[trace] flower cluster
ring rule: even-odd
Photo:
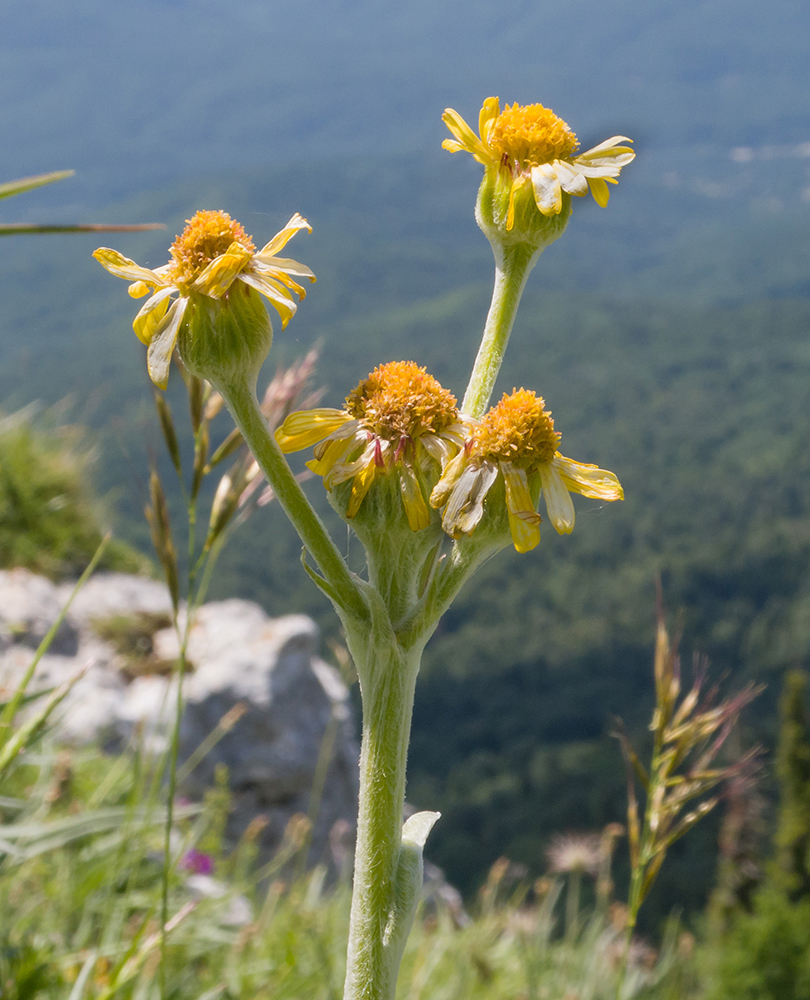
[[[423,470],[432,465],[443,473],[430,494],[430,506],[443,510],[442,527],[452,538],[472,534],[483,516],[486,497],[500,476],[503,484],[512,540],[518,552],[530,552],[540,541],[540,519],[533,497],[542,492],[551,522],[559,533],[571,533],[575,518],[570,492],[604,500],[624,499],[621,486],[614,473],[564,457],[557,449],[561,437],[542,398],[522,388],[505,397],[478,422],[464,419],[457,409],[455,398],[414,362],[394,362],[378,367],[347,397],[344,409],[321,408],[292,413],[275,434],[284,453],[316,445],[309,469],[322,477],[328,491],[343,482],[354,481],[345,516],[354,517],[377,477],[394,471],[399,475],[403,502],[410,527],[416,532],[430,524],[430,512],[422,493]]]

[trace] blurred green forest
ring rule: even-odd
[[[620,751],[607,734],[615,713],[642,739],[651,704],[655,575],[660,573],[669,609],[682,622],[684,652],[706,651],[717,675],[768,682],[741,741],[773,743],[780,677],[786,668],[807,664],[810,641],[810,405],[810,65],[806,58],[806,10],[802,1],[673,0],[515,4],[424,0],[395,9],[379,0],[355,0],[297,8],[271,0],[244,0],[224,19],[215,0],[143,0],[122,7],[93,0],[9,0],[0,41],[4,177],[75,166],[77,178],[3,205],[8,220],[165,221],[168,232],[122,236],[114,246],[143,264],[163,264],[170,239],[197,208],[225,208],[263,242],[299,210],[315,227],[288,248],[319,276],[295,319],[277,339],[265,376],[320,341],[327,405],[335,405],[373,366],[394,358],[414,359],[461,395],[488,307],[493,258],[472,217],[479,165],[441,152],[441,110],[452,105],[473,122],[484,96],[549,104],[571,124],[586,148],[617,132],[634,137],[639,158],[625,170],[606,210],[578,200],[567,234],[544,254],[530,279],[497,392],[524,385],[544,395],[563,434],[562,453],[615,470],[626,490],[624,504],[579,503],[576,531],[561,539],[546,525],[540,548],[526,557],[506,552],[487,565],[449,613],[428,649],[415,712],[408,796],[415,806],[443,811],[428,851],[462,889],[472,889],[499,854],[541,870],[548,834],[624,818]],[[149,551],[143,517],[147,456],[162,449],[126,288],[91,261],[92,236],[0,240],[0,409],[73,398],[72,420],[90,426],[104,458],[93,469],[97,487],[116,505],[122,538]],[[299,568],[299,543],[272,504],[255,514],[222,558],[212,595],[255,597],[273,613],[308,610],[336,638],[336,620]],[[708,823],[673,849],[647,911],[701,907],[714,865],[716,830]],[[354,559],[361,557],[343,525],[330,521]],[[168,390],[176,413],[185,405],[178,378]],[[319,482],[308,492],[330,518]]]

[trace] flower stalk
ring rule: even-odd
[[[324,576],[318,583],[333,602],[340,613],[360,622],[368,621],[368,606],[361,588],[362,583],[347,567],[337,547],[306,496],[273,437],[270,433],[253,389],[246,381],[237,379],[227,386],[220,384],[217,388],[221,393],[243,437],[279,502]]]
[[[347,642],[358,673],[363,704],[358,827],[346,981],[344,1000],[393,1000],[398,968],[421,888],[421,849],[438,814],[416,814],[402,832],[407,754],[416,680],[427,635],[416,643],[400,644],[391,619],[403,608],[403,593],[414,593],[407,566],[392,552],[387,566],[378,549],[370,586],[351,574],[269,432],[252,389],[244,382],[218,387],[243,436],[272,489],[322,573],[316,580],[333,602],[346,628]],[[420,569],[418,560],[410,564],[414,574]]]
[[[488,406],[503,359],[526,282],[541,251],[527,243],[515,243],[508,245],[492,244],[496,260],[495,281],[491,303],[481,342],[471,376],[462,404],[462,412],[475,418],[481,417]]]

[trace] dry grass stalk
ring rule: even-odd
[[[719,765],[715,760],[744,709],[761,691],[763,687],[750,684],[728,699],[719,702],[717,685],[703,693],[708,662],[702,657],[695,657],[692,686],[683,697],[680,657],[667,631],[659,593],[655,662],[656,705],[651,726],[653,734],[653,750],[649,774],[642,764],[620,722],[615,733],[621,744],[627,767],[628,801],[628,831],[632,872],[627,924],[627,941],[631,939],[639,910],[660,870],[669,847],[715,807],[723,795],[718,786],[749,772],[754,765],[758,749],[745,754],[729,765]],[[645,807],[642,815],[636,792],[637,782],[645,795]]]

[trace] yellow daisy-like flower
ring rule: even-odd
[[[485,497],[500,475],[503,479],[510,530],[516,551],[523,553],[532,550],[540,541],[540,516],[535,509],[531,486],[539,483],[550,520],[559,534],[570,533],[574,528],[575,515],[570,491],[592,498],[611,501],[623,498],[623,490],[616,476],[611,472],[566,458],[557,450],[561,437],[543,400],[532,391],[521,389],[503,397],[472,430],[462,450],[448,464],[430,499],[432,507],[443,508],[443,529],[454,538],[473,532],[483,516]]]
[[[314,459],[306,463],[309,469],[322,477],[327,490],[353,479],[346,517],[353,518],[376,478],[394,471],[399,475],[402,499],[410,529],[418,531],[428,526],[432,517],[419,482],[432,466],[440,471],[461,447],[466,429],[458,411],[455,397],[421,367],[412,362],[392,362],[378,367],[347,396],[344,409],[322,408],[292,413],[276,432],[276,438],[283,452],[291,452],[315,445]]]
[[[148,347],[147,360],[150,377],[160,388],[166,388],[171,358],[181,325],[197,297],[225,301],[236,282],[259,292],[269,300],[280,316],[284,327],[297,309],[296,294],[303,300],[306,291],[290,275],[316,280],[311,270],[297,261],[276,256],[300,229],[312,230],[306,220],[296,213],[282,230],[259,251],[240,224],[222,211],[200,211],[195,214],[170,248],[172,261],[155,269],[144,268],[114,250],[104,247],[97,249],[93,255],[110,273],[130,281],[129,293],[134,299],[152,293],[136,316],[133,325],[136,335]]]
[[[633,141],[623,136],[615,136],[576,156],[579,143],[575,134],[563,120],[542,105],[507,105],[501,112],[498,97],[489,97],[484,103],[479,116],[479,136],[475,133],[461,116],[451,108],[444,111],[443,120],[455,138],[444,140],[443,147],[452,152],[467,151],[488,169],[506,175],[510,182],[506,230],[512,230],[515,218],[515,198],[523,188],[530,186],[538,210],[545,216],[559,215],[563,207],[563,193],[583,197],[589,190],[599,205],[604,207],[609,199],[608,184],[615,184],[620,172],[636,155],[632,149],[619,144]]]

